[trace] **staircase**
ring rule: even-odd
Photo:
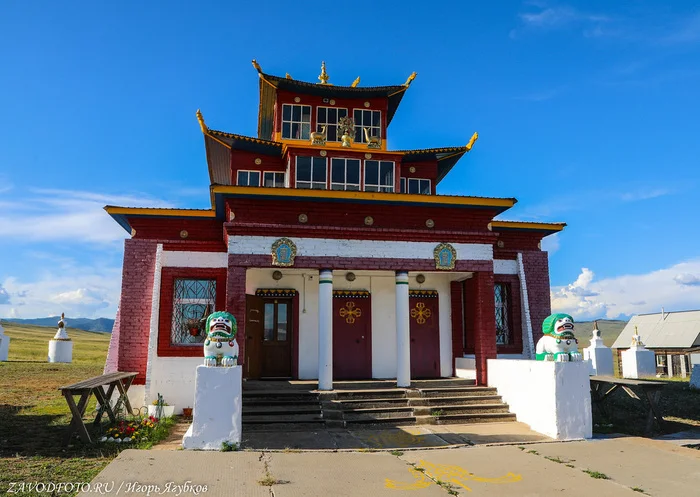
[[[515,417],[494,388],[475,386],[474,380],[452,379],[435,380],[417,380],[412,382],[411,388],[397,388],[388,381],[350,382],[338,382],[334,384],[335,390],[331,392],[318,392],[296,385],[283,389],[243,390],[243,430],[259,431],[280,430],[284,431],[329,428],[351,428],[427,424],[474,423],[515,421]]]

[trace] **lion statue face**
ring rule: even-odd
[[[558,339],[574,339],[574,321],[571,315],[559,313],[561,314],[553,314],[543,321],[543,334],[552,336]]]
[[[219,311],[211,314],[208,316],[206,323],[207,334],[208,338],[233,339],[237,331],[237,325],[235,317],[230,313],[223,311]]]

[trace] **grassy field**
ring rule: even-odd
[[[601,336],[605,345],[611,347],[614,342],[627,323],[626,321],[612,320],[598,320],[598,327],[601,332]],[[581,347],[580,348],[588,347],[590,343],[591,333],[594,327],[594,322],[590,321],[586,322],[575,322],[575,333]]]
[[[57,330],[49,328],[3,323],[6,333],[11,339],[9,361],[0,363],[0,495],[6,490],[9,482],[67,482],[90,481],[118,452],[117,447],[85,447],[80,442],[66,448],[60,444],[70,419],[68,407],[57,388],[84,379],[102,374],[108,346],[110,335],[68,329],[74,344],[72,364],[47,364],[48,342]],[[93,400],[85,416],[90,414],[95,405]]]

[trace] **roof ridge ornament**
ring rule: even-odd
[[[353,82],[351,85],[351,87],[355,88],[356,87],[359,85],[360,81],[360,77],[358,76]]]
[[[411,74],[407,79],[403,86],[408,87],[411,85],[412,81],[416,78],[417,74],[415,71],[411,73]]]
[[[320,84],[323,85],[330,85],[330,83],[328,83],[329,77],[326,71],[326,66],[325,61],[322,61],[321,72],[321,73],[318,78],[320,80]]]
[[[204,119],[200,109],[199,108],[196,112],[196,116],[200,126],[202,133],[207,133],[208,129],[204,121]]]
[[[285,73],[285,79],[291,80],[293,79],[291,75],[289,73]]]
[[[475,142],[476,142],[478,138],[478,134],[479,133],[475,132],[470,139],[466,147],[467,152],[469,152],[472,148]]]
[[[259,74],[262,74],[262,70],[259,64],[257,63],[256,59],[253,59],[252,62],[253,67],[256,69]]]

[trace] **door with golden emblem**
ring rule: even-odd
[[[438,296],[437,290],[410,290],[409,295],[411,378],[440,378],[440,354],[439,331]]]
[[[366,379],[371,378],[372,372],[371,347],[371,298],[369,292],[363,291],[333,291],[333,378],[339,380]]]

